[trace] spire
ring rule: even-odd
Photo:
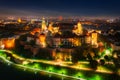
[[[83,31],[83,30],[82,26],[80,22],[78,22],[77,27],[78,28],[77,33],[81,35],[82,35]]]
[[[83,34],[83,30],[82,26],[80,22],[78,22],[76,26],[75,24],[75,30],[74,28],[73,33],[75,33],[77,35],[82,35]]]
[[[42,30],[46,30],[47,28],[44,16],[42,19]]]

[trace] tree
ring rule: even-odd
[[[120,68],[120,50],[115,50],[117,51],[113,51],[113,55],[116,55],[114,56],[113,57],[113,61],[115,65],[116,69]]]
[[[92,69],[96,70],[98,65],[98,62],[95,60],[90,60],[90,65]]]
[[[93,60],[92,55],[91,57],[90,53],[88,53],[87,57],[90,61]]]
[[[111,57],[107,55],[105,55],[104,58],[107,62],[108,60],[108,64],[111,59]]]
[[[15,42],[15,50],[19,52],[22,51],[23,51],[24,48],[23,45],[20,44],[20,40],[18,39],[16,39]]]
[[[24,41],[28,40],[27,39],[27,34],[25,35],[21,35],[19,39],[19,40]]]
[[[118,69],[120,68],[120,59],[116,58],[114,58],[113,61],[117,70]]]
[[[100,60],[100,65],[104,65],[105,64],[105,60],[103,59]]]
[[[95,55],[96,58],[98,55],[99,49],[97,48],[92,48],[91,50]]]
[[[72,61],[73,63],[77,63],[79,59],[80,60],[84,60],[85,58],[83,54],[84,54],[84,49],[82,47],[78,47],[74,49],[72,53]]]
[[[73,52],[72,55],[72,63],[74,64],[78,63],[79,58],[78,60],[78,54],[75,52]]]
[[[36,45],[35,44],[35,40],[30,40],[29,44],[32,46]]]
[[[37,58],[44,59],[52,59],[51,51],[49,49],[45,48],[40,48],[38,54],[36,56]]]

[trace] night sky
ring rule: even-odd
[[[68,17],[71,16],[76,16],[93,17],[119,17],[120,15],[120,0],[0,0],[0,16],[64,16]]]

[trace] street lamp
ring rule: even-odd
[[[74,76],[78,79],[79,79],[84,76],[83,75],[83,74],[79,72],[80,73],[78,73]]]
[[[29,62],[27,61],[23,61],[22,64],[25,65],[29,64]]]
[[[8,66],[10,66],[10,63],[8,63]]]
[[[53,67],[50,66],[48,69],[48,70],[50,74],[49,75],[50,78],[52,74],[51,73],[53,71]]]
[[[60,71],[60,74],[62,74],[62,80],[64,80],[64,74],[66,74],[66,69],[65,71],[64,69]]]
[[[50,74],[49,73],[49,77],[51,77],[51,74],[52,70],[49,70]]]
[[[64,76],[63,78],[64,73],[62,71],[62,80],[64,80]]]
[[[36,63],[33,65],[33,68],[37,69],[35,68],[40,69],[40,67],[38,63]]]
[[[24,68],[24,71],[26,71],[26,68]]]
[[[37,71],[35,71],[35,74],[37,74]]]

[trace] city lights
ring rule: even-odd
[[[87,0],[89,1],[81,0],[76,1],[74,0],[63,0],[65,1],[59,0],[38,0],[34,1],[30,0],[26,1],[27,0],[15,1],[4,0],[0,2],[0,75],[0,80],[8,80],[12,79],[19,80],[73,80],[116,80],[120,79],[120,21],[120,1],[112,1],[100,0],[93,1]]]
[[[1,51],[0,55],[1,53],[0,58],[1,58],[9,64],[11,64],[11,63],[16,65],[16,67],[19,66],[20,67],[21,65],[21,70],[23,66],[24,67],[23,70],[26,71],[27,69],[31,69],[35,70],[34,72],[36,73],[36,69],[38,71],[47,71],[51,73],[49,73],[50,75],[48,76],[52,76],[55,72],[57,74],[58,72],[58,75],[64,76],[62,78],[63,80],[65,76],[66,78],[68,74],[69,74],[66,69],[62,69],[62,68],[58,70],[59,69],[54,69],[55,66],[49,66],[45,69],[47,70],[44,70],[42,67],[41,69],[42,65],[41,66],[37,63],[39,60],[34,60],[28,59],[28,61],[24,60],[26,61],[23,61],[23,65],[21,64],[17,64],[13,63],[10,61],[8,60],[10,59],[6,59],[7,55],[6,53],[6,56],[4,52],[3,54],[4,51],[8,52],[8,54],[14,54],[12,52],[4,50],[1,50]],[[83,74],[79,72],[79,73],[76,74],[75,77],[70,76],[73,78],[77,78],[75,79],[81,78],[79,79],[84,78],[85,78],[84,74]],[[95,72],[104,72],[107,70],[105,68],[104,70],[101,66],[101,68],[97,68],[99,69]],[[98,75],[94,77],[90,79],[90,80],[94,78],[95,79],[97,79],[99,77],[100,80],[102,79],[98,76],[100,75]],[[36,63],[32,64],[31,65],[30,67],[29,62],[33,62],[36,61]],[[81,70],[83,69],[81,68],[85,68],[81,66],[80,69]],[[17,59],[22,58],[20,57],[18,58],[17,56]],[[73,67],[73,70],[75,67],[77,66]],[[107,74],[108,72],[109,71],[106,72]],[[112,74],[111,71],[110,73]],[[85,62],[84,64],[86,64]]]

